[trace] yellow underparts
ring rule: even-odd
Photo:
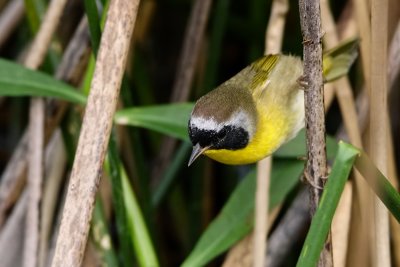
[[[285,141],[288,134],[288,129],[289,129],[287,117],[285,111],[281,109],[276,105],[272,106],[270,105],[267,109],[263,107],[257,107],[258,117],[257,130],[253,137],[245,148],[237,150],[228,150],[224,149],[216,150],[211,149],[204,152],[204,154],[211,158],[224,164],[237,165],[254,163],[266,157],[274,152]]]

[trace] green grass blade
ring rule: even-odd
[[[133,239],[134,248],[136,253],[137,258],[140,266],[145,267],[155,267],[159,266],[155,251],[142,214],[134,193],[129,183],[128,178],[124,169],[122,165],[120,165],[120,172],[122,176],[122,183],[124,202],[126,209],[127,221],[130,234]]]
[[[359,152],[359,151],[352,146],[343,142],[339,142],[338,154],[337,155],[326,185],[325,187],[316,212],[314,216],[298,261],[296,266],[301,267],[308,267],[317,265],[321,251],[330,228],[331,223],[346,181],[352,168],[354,162]]]
[[[120,248],[117,252],[121,261],[121,266],[133,266],[133,255],[132,257],[133,244],[130,238],[127,238],[128,229],[127,210],[125,205],[122,181],[122,174],[120,168],[121,163],[117,149],[114,130],[112,131],[109,144],[107,157],[105,163],[106,170],[111,181],[112,189],[112,194],[113,206],[115,211],[117,232],[120,245]]]
[[[91,38],[92,50],[96,57],[97,53],[100,43],[101,33],[100,24],[100,20],[96,2],[95,0],[84,0],[84,4],[85,10],[88,20],[89,29]]]
[[[91,224],[91,236],[99,253],[101,256],[104,266],[118,266],[118,261],[113,247],[111,238],[110,234],[108,230],[107,223],[104,213],[103,206],[101,199],[99,196],[96,200],[95,206],[93,214],[93,218]]]
[[[0,96],[35,96],[57,98],[76,103],[82,104],[86,104],[86,97],[80,93],[74,88],[46,74],[28,69],[18,64],[0,58]]]
[[[167,135],[178,138],[182,140],[188,141],[188,135],[187,128],[189,117],[193,107],[193,103],[177,103],[175,104],[139,107],[124,109],[116,112],[115,121],[117,124],[134,126],[139,127],[143,127],[147,129],[154,130]]]
[[[97,54],[97,50],[95,50],[96,52],[91,54],[87,68],[84,77],[82,85],[82,91],[85,95],[89,95],[90,87],[95,67],[96,60],[95,59],[95,55]],[[97,29],[91,29],[89,30],[94,32],[93,33],[91,32],[90,36],[92,44],[97,42],[99,47],[100,43],[101,37],[101,32],[104,27],[105,21],[107,16],[107,12],[109,7],[109,0],[106,0],[101,2],[105,2],[103,8],[100,22],[99,23],[100,31],[98,34]],[[97,26],[93,25],[92,28],[97,28]],[[95,23],[94,21],[90,23]]]
[[[28,26],[29,26],[32,37],[36,35],[40,28],[43,18],[45,15],[48,4],[49,1],[41,0],[24,0],[25,10],[27,22]],[[58,43],[57,36],[56,35],[52,42],[55,45],[50,45],[45,57],[40,67],[41,70],[47,73],[54,73],[56,66],[58,66],[60,62],[60,56],[59,51],[54,48],[62,44]]]
[[[390,183],[388,179],[383,175],[375,165],[368,157],[364,152],[361,152],[355,163],[355,166],[360,173],[365,177],[370,186],[400,224],[400,194],[396,190]]]
[[[209,226],[198,241],[195,247],[181,267],[190,267],[203,266],[212,259],[226,250],[246,235],[253,228],[254,199],[256,184],[255,171],[251,171],[236,188],[218,216]],[[274,161],[271,180],[270,193],[270,209],[274,207],[279,203],[283,201],[286,196],[294,187],[298,183],[300,175],[303,169],[304,163],[300,161],[292,159]]]
[[[32,33],[36,33],[39,29],[41,21],[41,18],[45,12],[46,8],[46,3],[45,5],[44,1],[24,0],[25,10],[26,16],[28,23],[29,26]]]

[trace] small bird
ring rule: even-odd
[[[287,55],[267,55],[255,61],[225,82],[199,99],[195,104],[188,123],[188,130],[190,139],[193,145],[193,150],[189,160],[189,167],[201,153],[221,163],[232,165],[248,164],[256,162],[270,155],[283,144],[295,137],[299,130],[304,127],[304,93],[301,79],[303,72],[303,64],[299,57]],[[323,67],[324,81],[329,82],[346,75],[357,56],[358,40],[352,39],[325,53],[323,59]]]

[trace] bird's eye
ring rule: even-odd
[[[224,129],[222,129],[217,133],[217,137],[218,139],[222,139],[225,138],[225,137],[227,133],[226,129],[222,128]]]

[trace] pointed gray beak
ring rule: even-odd
[[[210,147],[204,147],[204,148],[199,145],[200,144],[195,144],[197,145],[193,146],[193,149],[188,163],[188,167],[205,151]]]

